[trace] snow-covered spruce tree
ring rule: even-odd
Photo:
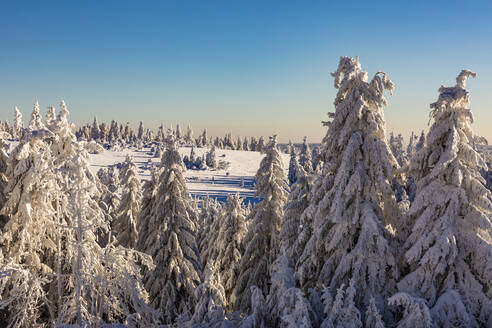
[[[144,140],[143,139],[145,135],[145,131],[144,126],[142,121],[140,121],[137,134],[137,138],[140,140]]]
[[[335,299],[333,300],[330,290],[326,287],[322,295],[325,311],[325,318],[321,324],[321,328],[348,327],[361,328],[362,326],[361,315],[359,309],[357,308],[355,300],[357,291],[355,285],[355,280],[351,278],[348,287],[345,291],[345,286],[343,283],[337,290]]]
[[[45,300],[48,296],[45,287],[46,282],[52,280],[48,276],[53,272],[52,268],[41,261],[46,261],[45,253],[52,252],[50,260],[56,263],[55,255],[57,238],[55,234],[57,226],[53,204],[55,198],[60,191],[56,186],[51,156],[48,145],[41,138],[23,138],[13,150],[10,157],[6,174],[9,182],[5,191],[9,196],[1,214],[6,216],[7,221],[1,232],[0,242],[2,255],[1,262],[2,279],[0,286],[1,300],[0,306],[8,312],[7,323],[12,327],[26,327],[38,325],[49,316],[53,311]]]
[[[158,189],[152,201],[152,207],[148,216],[142,218],[142,228],[139,233],[137,249],[152,256],[156,269],[145,273],[144,280],[146,288],[149,292],[151,305],[161,311],[163,322],[169,324],[174,322],[179,315],[191,313],[195,305],[194,292],[200,281],[201,268],[196,239],[196,214],[193,209],[190,196],[186,186],[182,172],[184,168],[182,160],[177,148],[175,139],[171,136],[166,140],[167,148],[161,160],[161,166],[162,172],[158,181]]]
[[[91,130],[91,139],[96,140],[98,140],[100,137],[100,131],[98,122],[96,117],[94,117],[94,118]]]
[[[248,151],[250,150],[248,141],[247,137],[244,137],[243,141],[243,145],[242,148],[244,151]]]
[[[309,146],[307,142],[307,137],[303,137],[303,142],[299,156],[299,163],[304,169],[307,173],[312,173],[313,169],[311,161],[311,151]]]
[[[219,203],[214,199],[205,196],[202,202],[202,207],[199,218],[200,226],[198,236],[200,255],[202,266],[204,269],[207,265],[209,258],[214,261],[213,255],[211,253],[216,250],[215,245],[221,226],[221,215],[222,209]]]
[[[50,131],[53,129],[53,125],[55,124],[56,120],[56,114],[55,107],[49,105],[45,120],[46,126]]]
[[[214,327],[221,328],[234,327],[234,325],[230,322],[225,321],[224,310],[226,301],[225,293],[220,278],[214,265],[204,270],[204,278],[202,283],[195,290],[196,305],[190,321],[180,325],[184,327]]]
[[[118,215],[114,227],[114,232],[119,244],[125,247],[135,248],[138,238],[137,225],[137,221],[142,201],[142,196],[141,185],[136,172],[136,166],[131,158],[127,157],[122,170],[121,174],[122,197],[118,211]]]
[[[292,147],[290,147],[290,157],[288,173],[288,177],[289,185],[291,185],[291,186],[296,182],[297,178],[297,174],[296,170],[299,164],[297,158],[296,151],[295,153],[295,149],[292,145]]]
[[[415,146],[415,152],[417,152],[425,146],[425,134],[423,130],[422,130],[419,138]]]
[[[392,131],[390,135],[389,145],[392,152],[395,158],[400,166],[402,166],[407,163],[406,162],[405,152],[403,148],[403,138],[401,134],[399,134],[395,137]]]
[[[416,327],[429,328],[434,327],[429,309],[427,303],[424,299],[412,296],[409,293],[401,292],[397,293],[388,299],[388,302],[390,306],[402,308],[403,312],[399,314],[401,319],[400,319],[395,327],[399,328],[411,328]],[[444,327],[455,327],[453,326],[441,326]]]
[[[261,152],[259,153],[263,153],[265,152],[266,144],[265,146],[265,141],[263,136],[261,136],[258,141],[258,143],[256,147],[256,151]]]
[[[206,165],[211,168],[216,168],[217,166],[216,152],[215,145],[212,145],[211,149],[210,150],[206,155]]]
[[[22,119],[22,115],[16,106],[14,108],[14,116],[13,133],[13,137],[19,139],[22,137],[22,133],[24,126],[23,120]]]
[[[265,155],[256,174],[255,196],[263,200],[255,206],[250,215],[251,227],[244,239],[245,250],[240,266],[240,274],[234,291],[236,300],[235,308],[245,310],[249,308],[251,300],[251,286],[255,285],[262,290],[264,295],[269,294],[270,267],[277,257],[280,248],[279,237],[280,225],[284,212],[284,208],[287,198],[288,186],[277,146],[276,136],[272,136]]]
[[[154,227],[149,225],[147,219],[151,214],[152,210],[154,206],[156,195],[158,187],[158,182],[161,170],[158,168],[152,168],[150,174],[150,179],[145,181],[142,188],[142,197],[141,208],[137,220],[137,228],[138,234],[149,235]],[[140,241],[140,237],[137,241],[137,250],[142,246],[138,244]]]
[[[83,157],[78,157],[78,171],[73,171],[69,178],[74,186],[63,204],[74,216],[69,219],[66,226],[61,227],[69,237],[61,238],[70,242],[58,247],[62,250],[60,257],[64,261],[58,264],[57,275],[58,279],[58,288],[60,304],[58,316],[56,320],[58,326],[62,324],[75,324],[79,326],[101,326],[105,323],[121,323],[131,327],[143,327],[155,325],[158,315],[148,304],[148,295],[142,283],[141,268],[137,263],[143,264],[147,268],[152,268],[152,261],[150,256],[120,246],[116,247],[110,243],[102,249],[97,240],[96,232],[98,228],[107,229],[104,217],[92,198],[90,190],[94,188],[92,181],[86,178],[85,166]]]
[[[242,328],[263,328],[268,327],[266,323],[267,313],[267,307],[265,303],[265,299],[261,290],[261,289],[253,285],[250,289],[249,293],[251,296],[250,300],[251,314],[243,319],[239,327]]]
[[[322,163],[322,159],[320,155],[320,147],[314,147],[312,152],[312,156],[311,163],[312,161],[313,172],[320,171],[321,171]]]
[[[33,111],[31,114],[31,117],[29,123],[29,129],[33,131],[46,129],[46,128],[42,121],[42,117],[40,113],[39,105],[38,101],[35,101]]]
[[[6,194],[6,190],[8,181],[6,174],[9,158],[7,151],[9,149],[9,145],[3,141],[0,137],[0,209],[2,209],[7,200]],[[2,229],[4,223],[0,215],[0,229]]]
[[[413,156],[415,152],[415,148],[417,140],[417,138],[412,130],[410,137],[409,136],[409,141],[406,150],[406,162],[408,162]]]
[[[141,318],[143,325],[152,323],[155,315],[146,305],[147,294],[141,285],[140,269],[135,262],[148,265],[151,261],[147,256],[131,250],[111,245],[101,248],[96,239],[108,230],[106,215],[99,206],[102,187],[97,178],[89,169],[88,154],[80,143],[76,141],[67,118],[69,113],[62,99],[54,130],[57,136],[50,146],[54,159],[58,183],[65,196],[57,203],[57,214],[67,227],[62,231],[70,236],[61,239],[67,242],[60,246],[62,254],[66,254],[66,262],[71,263],[68,267],[68,278],[60,282],[61,286],[74,281],[74,277],[82,273],[81,279],[83,295],[78,295],[76,290],[62,291],[67,296],[59,295],[66,301],[60,308],[59,322],[68,323],[80,320],[79,313],[73,310],[77,308],[77,299],[86,304],[81,304],[86,314],[82,313],[82,319],[93,325],[102,321],[104,317],[111,321],[125,322],[129,325],[139,325],[131,322]],[[76,258],[82,260],[83,268],[76,264]],[[67,265],[62,262],[59,276]],[[99,300],[92,297],[100,294],[104,295]],[[78,240],[77,245],[72,240]]]
[[[217,252],[216,256],[212,255],[213,257],[217,272],[223,284],[226,298],[229,310],[233,310],[233,306],[235,302],[235,297],[233,291],[237,281],[239,273],[239,266],[241,261],[241,257],[244,252],[243,247],[243,239],[247,231],[240,198],[238,194],[234,195],[230,194],[227,199],[227,205],[222,212],[220,220],[220,228],[218,236],[216,240],[212,245]]]
[[[62,161],[52,156],[51,148],[46,141],[54,140],[52,135],[41,131],[29,131],[14,150],[9,165],[9,202],[2,211],[9,219],[1,235],[2,253],[6,255],[2,262],[2,272],[6,273],[1,285],[2,307],[6,307],[9,314],[8,322],[12,327],[57,326],[68,324],[99,326],[106,322],[120,322],[131,326],[137,317],[143,320],[140,324],[152,324],[154,312],[145,305],[146,293],[140,284],[139,269],[131,259],[138,256],[140,261],[148,263],[145,256],[112,247],[103,249],[96,243],[95,230],[105,225],[100,210],[91,199],[92,181],[87,178],[87,167],[81,156],[77,157],[72,168],[60,165]]]
[[[414,175],[417,185],[417,194],[404,224],[412,228],[410,232],[402,231],[405,251],[404,258],[407,265],[404,276],[398,283],[399,291],[408,293],[413,296],[422,298],[427,301],[435,324],[444,327],[479,327],[492,326],[492,226],[491,219],[492,209],[491,196],[478,170],[486,166],[481,156],[472,147],[473,132],[470,126],[473,120],[471,110],[467,108],[469,104],[469,94],[465,87],[466,80],[470,76],[475,77],[475,73],[468,70],[462,70],[456,79],[457,83],[454,87],[440,87],[438,101],[431,105],[431,116],[434,121],[427,135],[426,146],[416,153],[409,165],[410,172]]]
[[[367,73],[362,71],[358,58],[341,57],[337,71],[331,75],[335,77],[335,87],[339,90],[334,103],[336,111],[330,115],[333,119],[323,140],[323,153],[324,165],[322,173],[313,185],[310,195],[310,203],[301,218],[312,229],[312,233],[296,265],[296,278],[303,288],[327,286],[332,290],[338,289],[352,281],[357,292],[355,301],[358,308],[366,307],[371,297],[375,297],[379,306],[382,302],[382,297],[395,291],[398,274],[395,257],[389,240],[391,236],[385,228],[386,225],[394,224],[399,215],[391,185],[393,169],[397,164],[385,140],[385,125],[382,107],[386,104],[384,90],[393,91],[393,85],[385,73],[377,72],[371,81],[367,83]]]
[[[302,290],[298,289],[295,285],[294,272],[289,263],[289,261],[284,255],[280,255],[274,263],[272,273],[270,293],[267,298],[267,304],[268,314],[267,319],[269,326],[276,327],[283,327],[288,328],[303,327],[308,328],[313,327],[316,321],[314,312],[311,307],[310,303],[305,296]]]
[[[188,124],[186,133],[184,137],[185,144],[188,145],[192,145],[193,143],[193,131],[190,125],[191,124]]]
[[[285,213],[281,222],[280,238],[281,248],[281,253],[287,257],[292,265],[295,265],[295,263],[301,254],[308,239],[311,235],[311,229],[310,225],[303,221],[304,217],[302,215],[309,204],[309,193],[311,188],[313,177],[305,172],[298,162],[296,163],[297,167],[295,170],[298,174],[297,181],[291,187],[291,191],[288,197],[287,203],[285,207]]]

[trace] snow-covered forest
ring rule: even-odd
[[[42,114],[37,101],[25,126],[21,111],[15,106],[12,125],[5,118],[0,123],[0,327],[314,327],[328,328],[437,327],[492,327],[492,161],[486,139],[474,134],[467,80],[477,75],[469,70],[459,71],[454,84],[439,87],[436,101],[430,105],[430,123],[404,140],[401,134],[387,131],[383,111],[395,86],[388,75],[379,71],[370,79],[357,58],[341,57],[337,69],[332,75],[337,93],[327,120],[319,113],[327,134],[319,144],[305,138],[298,144],[279,145],[276,134],[269,137],[210,136],[205,129],[195,135],[191,126],[170,125],[151,130],[141,121],[136,129],[120,122],[99,123],[96,117],[92,123],[77,127],[71,123],[65,101]]]

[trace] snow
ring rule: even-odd
[[[261,161],[265,155],[258,152],[250,151],[226,150],[216,149],[217,160],[230,162],[230,166],[225,170],[186,170],[184,174],[187,186],[192,196],[201,198],[207,194],[212,198],[225,202],[228,194],[233,194],[238,193],[247,205],[248,201],[256,204],[257,200],[254,196],[254,177]],[[127,148],[119,151],[107,150],[99,154],[90,154],[90,161],[92,173],[96,174],[99,169],[121,163],[125,161],[127,155],[133,156],[134,161],[137,166],[137,174],[141,180],[150,180],[150,167],[147,162],[151,159],[152,165],[157,166],[160,164],[160,158],[154,158],[150,148],[134,149]],[[287,175],[289,164],[289,154],[280,154],[282,160],[284,169]],[[204,156],[211,148],[199,148],[195,147],[195,152],[196,156]],[[179,151],[182,157],[190,155],[191,147],[180,147]]]

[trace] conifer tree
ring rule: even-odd
[[[250,149],[247,137],[244,137],[243,142],[242,149],[245,151],[249,151]]]
[[[208,266],[209,258],[213,263],[215,260],[214,256],[216,249],[216,240],[217,240],[221,225],[221,215],[222,209],[217,201],[207,196],[205,196],[202,203],[202,208],[199,219],[200,225],[199,237],[198,238],[199,242],[200,256],[203,269]]]
[[[142,121],[140,121],[137,133],[137,137],[139,140],[143,140],[145,131],[144,126]]]
[[[262,290],[264,295],[268,295],[269,291],[270,267],[277,257],[280,248],[279,237],[280,223],[284,213],[284,208],[287,198],[288,187],[280,155],[277,149],[276,136],[272,136],[264,157],[256,174],[255,197],[262,198],[261,202],[257,204],[250,215],[251,228],[245,237],[245,251],[240,266],[240,274],[234,291],[236,300],[235,308],[244,310],[249,308],[251,297],[251,287],[255,285]]]
[[[375,297],[379,305],[382,301],[382,297],[394,290],[398,273],[395,257],[389,240],[391,236],[384,226],[394,225],[399,214],[391,187],[392,173],[397,164],[385,140],[385,124],[382,108],[386,103],[383,90],[393,91],[393,85],[385,73],[379,72],[368,83],[367,73],[362,71],[358,58],[341,57],[337,71],[333,74],[338,92],[334,103],[336,111],[332,113],[327,134],[323,140],[323,157],[325,161],[322,174],[317,179],[310,194],[310,204],[303,213],[302,220],[307,223],[312,231],[296,267],[296,277],[303,288],[327,286],[334,291],[350,284],[356,290],[354,300],[356,307],[362,310],[369,303],[370,297]]]
[[[22,119],[22,115],[16,106],[14,108],[14,118],[13,133],[13,137],[19,139],[22,137],[22,131],[24,127],[24,125]]]
[[[98,122],[96,117],[94,117],[94,118],[91,130],[91,139],[96,140],[97,140],[101,137],[100,135],[100,131]]]
[[[425,134],[423,130],[422,130],[419,138],[418,141],[415,146],[415,152],[417,152],[425,146]]]
[[[185,136],[185,143],[188,145],[192,145],[193,143],[193,131],[189,123],[187,129]]]
[[[167,141],[167,148],[161,160],[162,171],[158,181],[158,190],[152,198],[152,206],[147,217],[143,217],[137,247],[140,250],[152,256],[156,269],[145,273],[144,280],[146,288],[149,292],[151,305],[161,311],[163,321],[168,324],[173,323],[179,315],[191,312],[195,305],[194,292],[200,282],[201,271],[198,250],[196,243],[196,214],[193,209],[190,196],[182,173],[183,169],[183,163],[177,148],[175,139],[171,136]]]
[[[403,166],[406,163],[405,158],[405,153],[403,147],[403,138],[401,134],[399,134],[395,137],[392,131],[390,135],[389,145],[392,152],[399,165],[399,166]]]
[[[427,135],[426,146],[417,152],[410,163],[409,168],[416,180],[417,194],[404,225],[411,227],[409,232],[402,230],[405,250],[404,259],[407,266],[405,276],[398,282],[398,290],[426,300],[435,324],[444,327],[450,326],[483,327],[492,325],[492,275],[491,196],[478,169],[486,167],[484,160],[472,147],[473,133],[471,126],[473,118],[469,105],[469,94],[465,87],[466,81],[469,76],[475,77],[475,73],[464,69],[458,76],[454,87],[440,87],[438,101],[431,105],[431,117],[434,121]]]
[[[217,167],[217,163],[215,146],[213,144],[210,150],[206,155],[206,165],[211,168],[215,168]]]
[[[291,186],[291,191],[289,194],[287,203],[285,207],[285,213],[282,219],[280,233],[281,251],[289,260],[294,265],[301,254],[305,244],[307,242],[306,237],[310,237],[311,233],[311,228],[307,222],[303,222],[303,213],[309,204],[309,191],[310,193],[313,178],[303,170],[298,162],[296,170],[299,179]]]
[[[40,130],[42,130],[46,128],[42,121],[42,117],[40,113],[39,105],[38,101],[35,101],[33,111],[31,114],[31,118],[29,124],[29,129],[33,131]]]
[[[311,151],[309,146],[307,142],[307,137],[304,137],[303,140],[303,145],[302,143],[299,159],[299,163],[304,169],[307,173],[312,173],[313,169],[311,161]]]
[[[244,214],[241,205],[241,200],[238,194],[232,195],[230,194],[227,199],[227,204],[221,216],[221,223],[219,233],[216,241],[212,246],[218,251],[215,257],[215,263],[218,273],[223,284],[226,298],[229,305],[228,309],[232,310],[235,299],[233,292],[239,273],[239,267],[241,260],[242,253],[244,253],[243,246],[243,239],[247,231],[246,227]]]
[[[264,136],[261,136],[258,141],[258,143],[256,147],[256,151],[261,152],[259,153],[264,153],[265,151],[265,147],[266,147],[264,138],[262,137]]]
[[[280,255],[273,265],[270,293],[267,298],[267,304],[268,314],[267,319],[269,326],[289,328],[302,327],[309,328],[314,326],[316,321],[315,314],[309,302],[302,291],[295,286],[294,272],[289,263],[289,261],[284,255]]]
[[[297,173],[296,171],[299,165],[299,163],[297,160],[297,158],[294,147],[290,147],[290,157],[288,173],[288,177],[289,185],[291,185],[291,186],[296,182],[297,178]]]
[[[51,106],[48,107],[48,112],[47,112],[45,121],[46,123],[46,127],[50,130],[52,130],[54,123],[55,125],[56,120],[56,116],[55,107]]]
[[[150,325],[154,322],[154,313],[146,304],[147,295],[140,283],[140,271],[133,259],[137,258],[140,262],[150,264],[146,256],[122,248],[108,247],[102,249],[96,240],[96,229],[105,228],[102,212],[93,199],[96,187],[89,177],[88,166],[82,146],[63,147],[68,151],[61,151],[60,143],[69,146],[70,130],[66,117],[62,116],[57,122],[57,140],[49,134],[32,131],[25,135],[13,152],[9,166],[9,203],[4,207],[3,212],[9,219],[1,235],[2,253],[7,255],[2,261],[2,271],[11,273],[3,279],[0,289],[4,305],[10,314],[9,324],[14,327],[29,327],[42,325],[59,326],[70,324],[81,326],[100,326],[109,321],[135,326],[136,318],[142,321],[138,324]],[[70,149],[77,149],[78,155],[71,157]]]
[[[121,182],[123,193],[118,212],[118,217],[115,223],[115,233],[119,244],[125,247],[131,248],[135,248],[138,238],[137,225],[137,221],[142,201],[141,185],[136,172],[136,166],[131,158],[128,156],[121,172]]]

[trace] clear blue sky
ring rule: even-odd
[[[468,83],[475,119],[474,130],[492,141],[490,102],[492,98],[492,5],[486,1],[406,1],[396,2],[318,1],[230,1],[0,1],[0,119],[12,121],[12,108],[16,104],[28,120],[34,100],[38,99],[43,109],[64,99],[68,104],[72,120],[77,124],[88,122],[96,115],[100,121],[136,122],[143,120],[146,126],[154,128],[161,124],[192,124],[196,134],[205,126],[213,136],[230,131],[235,135],[268,135],[277,132],[283,142],[290,138],[297,141],[306,134],[312,142],[319,141],[326,132],[320,123],[332,109],[335,91],[330,73],[335,70],[340,56],[359,56],[363,68],[372,76],[378,69],[387,72],[397,87],[385,111],[388,129],[407,134],[427,128],[429,104],[437,99],[437,90],[441,84],[454,85],[457,73],[464,67],[478,72],[478,77]]]

